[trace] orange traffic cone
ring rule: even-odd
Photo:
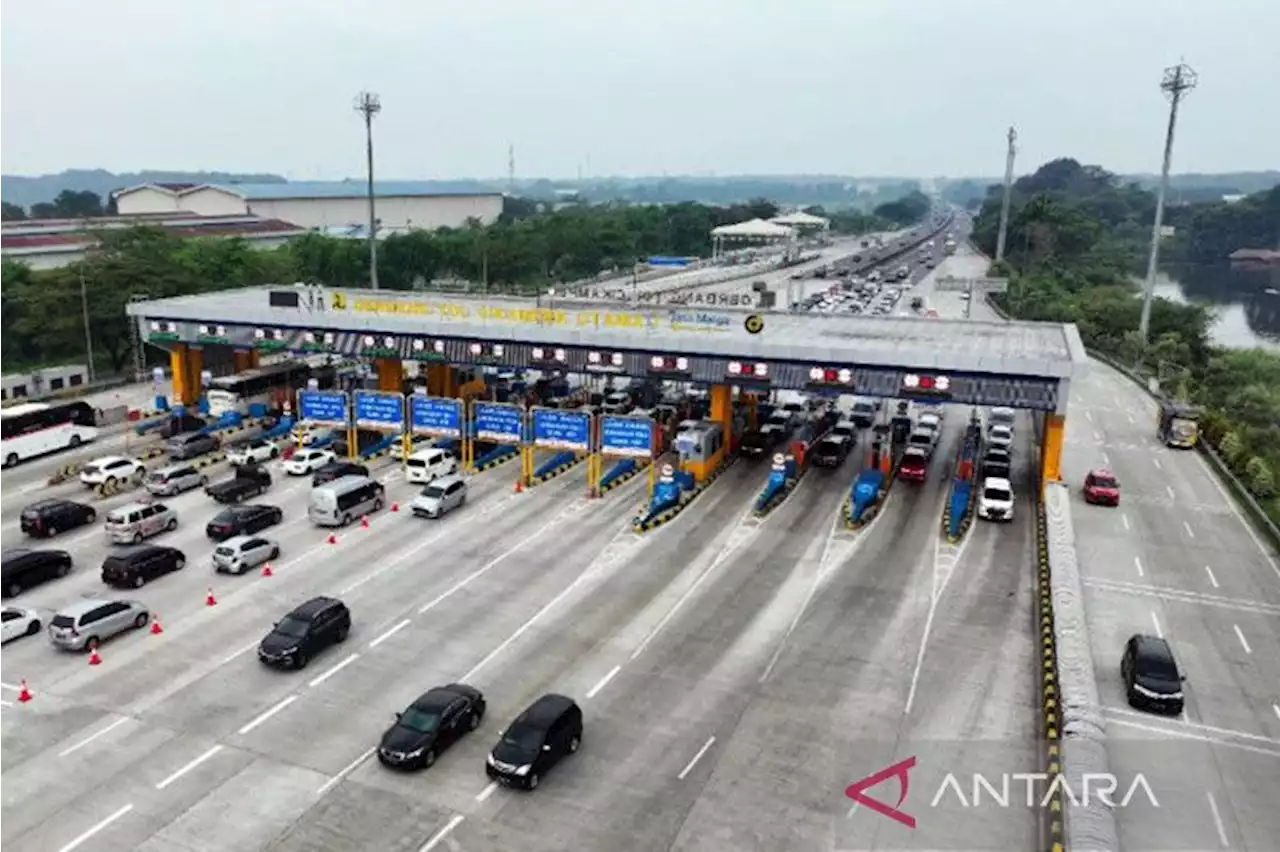
[[[364,529],[368,529],[370,525],[367,517],[362,517],[360,526]]]
[[[91,651],[88,661],[89,666],[96,666],[101,664],[102,660],[96,647],[94,647]]]
[[[208,587],[207,592],[205,604],[210,607],[217,605],[217,603],[212,587]]]
[[[522,493],[524,489],[524,485],[522,480],[517,480],[514,489],[514,493]]]
[[[398,503],[393,502],[393,503],[390,508],[391,513],[392,512],[397,512],[399,511],[398,507]]]
[[[327,544],[333,545],[337,543],[337,539],[336,535],[331,533],[327,539]]]
[[[271,567],[269,562],[263,564],[262,575],[264,577],[269,577],[273,576],[273,571]]]
[[[151,635],[158,635],[163,633],[163,629],[158,619],[158,616],[153,615],[153,618],[150,630]]]
[[[28,687],[27,683],[24,679],[20,681],[20,690],[17,699],[19,702],[24,703],[32,700],[32,695]]]

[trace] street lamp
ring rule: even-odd
[[[374,163],[372,129],[372,120],[381,110],[379,95],[369,92],[362,92],[357,96],[354,108],[363,116],[366,129],[367,177],[368,211],[368,233],[370,268],[370,282],[372,290],[378,290],[375,202],[374,185]]]

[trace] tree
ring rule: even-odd
[[[873,212],[874,216],[888,221],[900,226],[912,225],[922,220],[931,208],[931,203],[928,197],[916,189],[895,201],[882,204],[876,207]]]
[[[31,206],[31,218],[40,219],[56,218],[61,219],[92,218],[104,215],[101,199],[95,192],[87,191],[62,190],[52,202],[41,202]]]
[[[9,202],[0,202],[0,211],[2,211],[2,217],[3,221],[18,221],[27,219],[26,212],[23,207]]]

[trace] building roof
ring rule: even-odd
[[[189,213],[170,212],[126,217],[107,217],[67,220],[26,220],[4,223],[0,231],[0,250],[22,254],[55,252],[96,243],[95,231],[125,229],[140,225],[159,227],[176,236],[188,237],[211,236],[275,237],[301,235],[307,232],[306,228],[281,220],[245,215],[223,216],[201,216]]]
[[[786,226],[825,226],[829,225],[829,220],[825,218],[810,214],[804,211],[798,211],[793,213],[781,216],[774,217],[769,221],[775,224]]]
[[[711,231],[713,236],[744,237],[769,237],[778,238],[791,236],[794,232],[791,228],[757,218],[745,222],[717,227]]]
[[[185,192],[194,192],[198,189],[213,188],[238,195],[248,200],[336,198],[364,198],[367,193],[367,184],[363,181],[350,180],[346,181],[303,181],[284,183],[259,183],[207,184]],[[375,196],[383,197],[457,196],[502,195],[500,191],[494,190],[472,181],[384,181],[374,183]]]

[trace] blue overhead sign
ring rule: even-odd
[[[302,421],[331,426],[347,426],[349,420],[347,395],[343,392],[335,391],[304,390],[298,392],[298,406],[299,416]]]
[[[534,408],[533,413],[533,437],[535,447],[580,451],[588,451],[590,447],[590,416],[588,412],[556,409]]]
[[[461,438],[462,410],[462,402],[457,399],[432,397],[421,394],[412,394],[410,398],[410,412],[412,432],[442,437]]]
[[[651,458],[653,442],[653,421],[649,418],[614,416],[607,415],[600,418],[601,452],[607,455],[637,458]]]
[[[404,396],[398,393],[365,391],[357,391],[354,395],[356,425],[377,428],[390,428],[404,430]]]
[[[475,438],[502,443],[520,443],[522,439],[521,412],[516,406],[502,403],[477,402],[473,404],[474,416]]]

